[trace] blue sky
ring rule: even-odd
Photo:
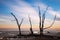
[[[59,0],[19,0],[25,2],[33,8],[37,9],[34,7],[37,6],[33,4],[37,4],[40,3],[51,7],[52,7],[54,11],[59,11],[60,13],[60,7],[59,9],[60,5],[59,6],[60,2]],[[18,2],[17,4],[18,0],[17,2],[14,0],[1,0],[0,5],[0,14],[7,15],[9,14],[10,16],[9,12],[10,14],[11,10],[9,6],[10,5],[14,5],[19,6]],[[45,10],[44,9],[44,11],[45,11]]]
[[[42,15],[48,6],[48,9],[45,16],[46,16],[46,21],[47,19],[46,23],[50,24],[48,23],[51,21],[52,22],[55,15],[56,13],[56,22],[57,20],[60,24],[60,0],[0,0],[0,26],[2,24],[3,26],[4,23],[8,24],[9,23],[13,24],[13,23],[17,24],[13,21],[10,20],[14,20],[14,17],[10,14],[11,12],[15,14],[14,15],[18,18],[19,22],[20,22],[23,17],[24,19],[24,20],[23,24],[27,24],[25,25],[29,24],[28,17],[28,15],[30,15],[32,22],[33,25],[38,24],[39,24],[39,16],[37,15],[39,15],[38,11],[39,13],[38,6],[40,7],[41,14],[42,12]],[[48,21],[49,22],[47,22],[47,21]]]

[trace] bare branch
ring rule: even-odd
[[[40,31],[41,29],[41,16],[40,7],[38,5],[39,15],[39,21],[40,19],[39,25]]]
[[[32,25],[31,20],[29,16],[28,14],[28,16],[31,28],[30,26],[30,29],[31,33],[33,34]]]
[[[52,23],[49,27],[44,28],[44,29],[48,29],[48,28],[52,27],[53,23],[54,24],[56,18],[56,14]]]
[[[18,20],[14,14],[12,12],[11,14],[15,19],[18,26],[19,26],[19,24]]]
[[[28,16],[30,24],[31,28],[32,26],[32,25],[30,17]]]
[[[45,12],[43,13],[42,20],[42,29],[44,27],[45,15],[48,9],[48,7],[47,7]]]
[[[14,14],[12,12],[11,15],[15,18],[19,31],[19,35],[21,35],[21,32],[20,27],[22,23],[22,21],[20,25],[19,24],[18,20]]]
[[[20,28],[21,26],[21,25],[23,22],[23,17],[20,23]]]

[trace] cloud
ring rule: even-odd
[[[52,10],[54,9],[50,9],[46,12],[52,15],[53,16],[57,15],[56,16],[56,19],[54,20],[58,20],[56,21],[60,20],[60,12],[56,11]]]
[[[0,15],[0,23],[10,23],[14,21],[14,18],[13,17],[4,15]]]
[[[38,16],[37,11],[31,6],[29,6],[31,5],[27,3],[22,1],[16,1],[18,5],[11,5],[13,4],[9,5],[9,6],[11,10],[15,15],[16,13],[16,15],[18,18],[19,19],[23,18],[27,20],[24,21],[28,21],[27,18],[28,20],[28,15],[30,15],[31,19],[35,21],[37,21],[39,19]],[[18,17],[19,16],[21,17]]]
[[[17,16],[17,18],[21,20],[21,18],[27,19],[25,21],[27,22],[29,20],[27,20],[28,19],[28,13],[30,16],[33,22],[35,22],[38,23],[39,22],[39,16],[38,16],[38,12],[39,10],[36,10],[35,8],[31,6],[32,5],[26,2],[21,0],[14,0],[14,2],[10,2],[7,4],[7,2],[5,2],[5,5],[7,5],[10,9],[11,12],[13,12]],[[49,6],[47,12],[48,14],[55,16],[55,14],[57,14],[57,17],[60,17],[60,14],[57,11],[54,11],[52,7]],[[46,10],[46,8],[48,5],[45,5],[44,3],[41,3],[39,5],[40,6],[40,9],[43,12]],[[38,6],[36,2],[34,5]],[[37,9],[38,9],[38,8]],[[38,21],[38,22],[37,21]]]
[[[15,14],[14,14],[18,19],[19,20],[19,24],[22,18],[24,18],[24,20],[23,20],[23,25],[22,26],[24,28],[24,26],[23,25],[25,25],[26,27],[29,27],[29,26],[26,26],[28,24],[28,25],[31,25],[29,24],[28,15],[30,15],[33,27],[35,27],[34,25],[36,25],[36,27],[38,27],[37,25],[39,25],[39,16],[38,16],[39,14],[38,12],[39,12],[37,3],[34,4],[31,4],[22,0],[13,0],[14,2],[11,2],[11,1],[5,1],[5,2],[2,2],[3,4],[6,5],[10,10],[9,11]],[[48,17],[49,16],[49,19],[47,18],[45,19],[45,23],[44,24],[45,27],[49,26],[52,23],[53,20],[50,19],[51,16],[50,15],[52,15],[52,19],[55,16],[55,13],[57,15],[56,22],[57,20],[60,20],[60,15],[59,12],[54,10],[52,7],[49,6],[47,11],[46,14],[48,14],[48,16],[46,15]],[[14,23],[14,25],[17,23],[15,21],[14,22],[10,20],[15,20],[14,17],[12,15],[10,16],[8,15],[8,16],[3,15],[2,17],[0,16],[1,18],[0,18],[0,23],[9,24],[10,25],[11,22],[11,24]],[[48,5],[46,5],[46,4],[42,3],[39,4],[40,7],[41,13],[44,13],[44,11],[46,10],[46,8]],[[34,5],[32,6],[32,5]],[[15,23],[14,22],[15,22]],[[56,23],[57,23],[57,22]]]
[[[55,11],[53,8],[53,7],[50,6],[40,2],[38,5],[37,1],[34,5],[34,6],[38,6],[36,7],[40,6],[40,9],[41,13],[45,13],[43,12],[46,11],[47,6],[48,8],[48,9],[46,13],[50,15],[56,16],[55,15],[55,13],[57,17],[60,17],[60,12],[59,11]]]
[[[58,11],[56,11],[51,7],[42,3],[40,3],[40,9],[43,11],[47,10],[46,9],[47,6],[48,8],[48,9],[46,13],[50,15],[52,15],[52,17],[56,15],[56,19],[54,20],[58,20],[56,21],[60,20],[60,12]]]
[[[60,21],[60,17],[56,17],[56,20],[59,21]]]

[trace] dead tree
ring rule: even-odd
[[[33,36],[33,34],[32,25],[30,16],[28,15],[30,26],[30,31]]]
[[[20,28],[23,21],[23,17],[22,19],[20,23],[20,25],[18,21],[18,20],[14,14],[12,13],[10,14],[14,17],[18,27],[19,31],[19,35],[21,35],[21,28]]]
[[[43,15],[41,15],[42,13],[40,11],[40,7],[38,7],[39,11],[39,21],[40,19],[39,25],[40,31],[40,35],[43,35],[43,30],[48,28],[52,27],[53,23],[54,24],[56,18],[56,14],[52,23],[49,27],[44,28],[44,24],[45,18],[45,14],[47,12],[48,8],[49,7],[47,7],[45,12],[44,11]]]

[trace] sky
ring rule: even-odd
[[[39,30],[39,12],[38,5],[40,7],[40,11],[42,15],[46,10],[47,6],[48,8],[48,9],[46,13],[45,18],[44,27],[47,27],[51,25],[53,21],[55,14],[56,16],[55,22],[51,28],[48,28],[48,30],[52,30],[51,29],[53,30],[60,31],[60,0],[0,0],[0,30],[11,30],[12,28],[12,30],[16,29],[14,30],[18,30],[18,27],[14,18],[11,14],[12,13],[16,16],[19,22],[20,23],[23,17],[23,22],[21,26],[21,30],[29,30],[30,27],[28,15],[30,16],[33,28],[33,30]],[[14,28],[14,29],[13,29],[13,28]]]

